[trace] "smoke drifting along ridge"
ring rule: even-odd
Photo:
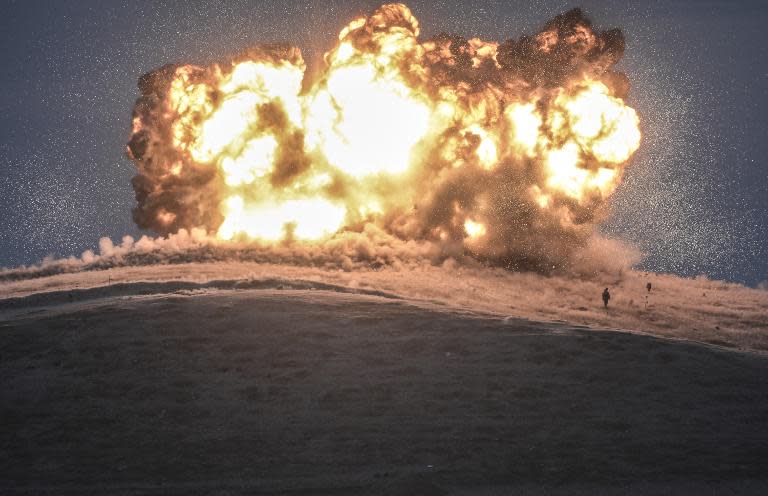
[[[342,232],[321,243],[282,243],[275,245],[254,243],[250,240],[223,240],[198,228],[189,231],[182,229],[165,237],[153,237],[143,236],[137,240],[125,235],[118,245],[106,236],[100,239],[97,250],[86,250],[81,256],[58,259],[48,258],[35,265],[6,269],[0,268],[0,282],[40,278],[60,274],[102,270],[121,267],[221,262],[246,262],[287,265],[336,271],[376,271],[385,267],[397,270],[428,266],[483,266],[470,254],[449,257],[440,245],[424,240],[404,240],[388,234],[369,223],[361,233],[348,231]],[[585,246],[575,251],[567,271],[559,271],[569,277],[588,279],[601,275],[623,273],[640,259],[641,253],[632,247],[619,241],[594,235],[586,242]]]
[[[355,235],[375,233],[452,257],[467,254],[503,266],[547,271],[568,266],[585,245],[605,213],[605,202],[621,179],[623,168],[640,144],[639,117],[623,101],[629,86],[626,76],[611,69],[623,55],[624,41],[620,30],[596,31],[578,8],[555,18],[536,35],[499,43],[446,35],[419,42],[419,23],[406,6],[392,3],[349,23],[340,33],[338,45],[326,54],[324,68],[310,81],[299,49],[285,45],[260,46],[210,66],[168,65],[141,77],[128,153],[139,171],[132,181],[138,204],[133,215],[138,226],[164,235],[198,227],[222,242],[246,242],[267,247],[299,245],[321,251]]]

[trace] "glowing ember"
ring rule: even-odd
[[[465,229],[467,234],[470,238],[476,238],[484,235],[486,232],[485,226],[483,224],[467,219],[464,224]]]
[[[596,218],[596,208],[616,189],[624,166],[640,145],[639,118],[622,100],[627,85],[622,75],[609,71],[624,49],[619,31],[596,32],[578,10],[553,19],[538,35],[502,44],[442,35],[420,43],[418,23],[405,5],[391,4],[352,22],[340,33],[338,46],[325,55],[325,66],[313,80],[304,82],[306,66],[297,49],[285,46],[257,47],[231,61],[208,66],[168,66],[141,78],[142,97],[137,103],[129,152],[141,172],[134,181],[139,205],[134,215],[140,226],[165,233],[184,228],[203,227],[223,240],[250,239],[266,242],[325,240],[341,230],[359,230],[369,222],[402,239],[430,239],[437,243],[466,240],[475,254],[509,260],[546,260],[561,257],[548,244],[553,239],[583,240]]]

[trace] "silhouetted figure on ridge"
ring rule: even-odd
[[[604,306],[607,310],[608,303],[611,297],[609,292],[608,288],[605,288],[602,294],[602,299],[604,303]]]

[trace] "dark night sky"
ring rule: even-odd
[[[380,2],[281,1],[277,2],[129,2],[42,2],[5,0],[0,25],[2,69],[0,99],[0,267],[34,263],[46,255],[69,256],[95,246],[101,236],[140,235],[131,220],[133,166],[124,155],[138,76],[168,62],[208,62],[260,42],[288,41],[301,47],[308,62],[331,46],[340,28],[355,15],[373,10]],[[644,141],[613,201],[614,213],[602,230],[635,243],[649,255],[641,267],[687,275],[703,274],[753,284],[768,279],[768,9],[768,2],[688,1],[652,2],[516,2],[500,1],[407,2],[422,25],[422,38],[443,31],[501,41],[537,31],[551,16],[577,6],[584,8],[599,28],[622,27],[629,45],[621,66],[633,83],[629,103],[641,113]]]

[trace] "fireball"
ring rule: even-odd
[[[320,243],[346,230],[360,230],[369,223],[399,238],[466,243],[473,253],[492,255],[524,251],[527,257],[541,257],[539,226],[549,225],[581,237],[580,227],[597,223],[595,208],[610,197],[641,140],[638,114],[625,103],[610,67],[621,57],[615,32],[596,33],[578,10],[560,16],[537,35],[503,44],[443,35],[432,40],[419,41],[419,23],[405,4],[389,4],[349,23],[340,33],[338,44],[324,56],[324,68],[310,79],[298,49],[282,46],[265,46],[208,67],[186,65],[162,69],[146,77],[134,117],[129,154],[141,171],[134,183],[140,204],[135,214],[140,225],[164,233],[183,228],[202,227],[222,240],[251,240],[261,243]]]

